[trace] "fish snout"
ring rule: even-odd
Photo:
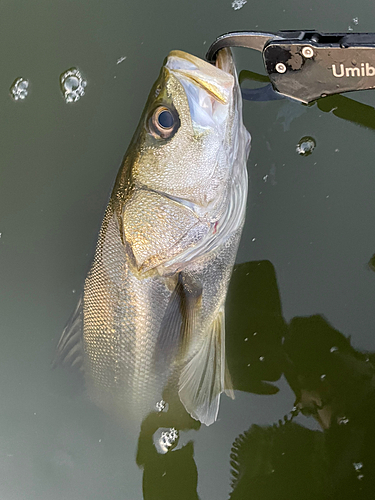
[[[179,50],[174,50],[168,55],[165,67],[173,73],[180,80],[179,76],[188,80],[194,85],[202,89],[206,92],[213,98],[223,104],[228,104],[232,94],[234,85],[234,76],[215,66],[195,56]]]

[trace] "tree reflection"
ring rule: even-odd
[[[282,347],[282,340],[286,331],[286,324],[282,316],[281,305],[274,267],[268,260],[244,263],[235,266],[228,292],[226,307],[227,318],[226,327],[228,333],[226,345],[227,360],[235,389],[258,394],[273,394],[279,391],[275,385],[268,383],[278,381],[283,372],[285,356]]]
[[[295,411],[315,418],[324,432],[309,430],[287,419],[271,427],[253,426],[235,441],[232,448],[231,463],[234,480],[231,499],[272,499],[277,494],[278,499],[294,498],[301,495],[305,498],[348,499],[359,498],[372,499],[375,486],[375,382],[374,355],[362,353],[351,346],[350,340],[332,326],[321,316],[292,319],[284,339],[285,366],[284,373],[289,384],[296,396]]]
[[[307,429],[290,421],[271,426],[265,427],[254,425],[234,442],[231,453],[231,463],[233,480],[232,484],[233,490],[230,496],[230,500],[257,499],[267,500],[269,499],[288,500],[300,497],[307,499],[315,499],[320,497],[324,491],[324,464],[322,460],[323,441],[321,433]]]
[[[325,450],[328,461],[328,472],[330,495],[334,498],[372,498],[375,485],[375,372],[372,360],[375,356],[362,353],[352,347],[349,340],[320,316],[314,316],[307,318],[293,318],[284,345],[285,350],[290,362],[286,377],[296,396],[296,406],[302,413],[313,416],[325,431]]]

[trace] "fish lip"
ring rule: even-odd
[[[209,95],[222,104],[227,104],[230,102],[234,86],[234,76],[217,65],[217,67],[197,57],[182,51],[175,50],[170,52],[166,60],[165,68],[177,77],[185,78],[194,84],[206,91]]]

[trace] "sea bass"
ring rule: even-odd
[[[63,364],[73,364],[82,369],[90,398],[105,409],[115,406],[118,412],[131,412],[141,417],[146,415],[164,395],[167,387],[175,387],[175,393],[191,416],[207,425],[215,421],[218,413],[220,394],[224,391],[232,393],[230,378],[225,362],[225,331],[224,308],[227,290],[244,222],[248,184],[246,166],[250,145],[250,136],[242,123],[242,100],[231,52],[224,48],[219,54],[215,66],[185,52],[173,51],[167,57],[158,79],[152,89],[138,126],[120,168],[103,220],[92,265],[85,281],[83,295],[59,342],[57,358]]]

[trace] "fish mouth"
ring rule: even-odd
[[[223,49],[218,56],[216,65],[213,65],[197,57],[182,51],[177,50],[173,51],[168,55],[165,67],[169,72],[175,76],[182,85],[188,99],[193,125],[200,127],[216,127],[224,122],[227,118],[230,106],[233,102],[233,95],[235,83],[235,73],[232,56],[229,49]]]
[[[221,103],[226,105],[229,101],[234,85],[234,77],[231,71],[233,63],[230,50],[224,50],[220,51],[215,66],[197,57],[182,51],[176,50],[169,53],[167,60],[166,67],[175,74],[180,75],[197,85]]]

